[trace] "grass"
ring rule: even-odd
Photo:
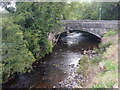
[[[104,61],[105,65],[107,71],[113,71],[117,69],[117,67],[116,63],[115,63],[111,60],[106,60]]]
[[[99,82],[91,87],[94,88],[113,88],[113,87],[117,82],[118,84],[118,71],[117,73],[118,69],[118,65],[115,59],[117,58],[111,58],[110,60],[110,58],[113,54],[114,50],[113,52],[110,52],[111,48],[113,51],[113,49],[118,50],[114,48],[118,48],[114,46],[116,45],[113,45],[107,49],[104,53],[105,54],[102,54],[104,58],[100,61],[103,63],[104,63],[105,70],[102,74],[102,72],[95,71],[98,72],[96,76]],[[107,55],[109,54],[109,56],[108,57],[104,57]]]
[[[80,66],[80,68],[79,66],[76,70],[77,73],[84,75],[86,70],[88,69],[89,59],[90,58],[86,55],[84,56],[82,56],[79,62]]]
[[[110,40],[109,42],[102,44],[104,43],[99,44],[99,48],[101,49],[94,49],[97,54],[98,55],[96,55],[90,60],[92,64],[99,64],[99,61],[100,63],[103,59],[104,60],[103,54],[107,49],[108,48],[112,45],[112,42]]]
[[[100,61],[101,62],[103,59],[103,58],[101,54],[99,54],[95,56],[91,59],[91,64],[95,64],[98,65]]]
[[[116,84],[118,75],[116,75],[118,74],[112,71],[107,72],[109,71],[106,72],[103,74],[97,76],[99,82],[95,85],[92,86],[92,88],[111,88]]]
[[[109,41],[105,43],[100,43],[99,45],[99,49],[94,48],[93,51],[94,51],[98,54],[103,54],[106,50],[106,49],[110,47],[113,43],[112,41]],[[99,56],[98,55],[98,57],[99,57]]]
[[[110,36],[115,34],[119,31],[115,30],[111,30],[113,29],[109,30],[106,34],[105,32],[104,36]]]
[[[114,61],[112,60],[104,60],[103,63],[104,61],[106,71],[103,73],[98,73],[97,77],[99,82],[95,85],[92,86],[92,88],[112,88],[118,81],[117,82],[118,76],[117,69],[118,67]]]
[[[80,68],[79,66],[76,70],[77,73],[84,75],[86,70],[88,69],[89,64],[93,64],[98,65],[100,61],[101,62],[103,59],[104,61],[104,58],[102,54],[104,54],[102,53],[106,51],[106,47],[107,49],[111,44],[112,46],[112,42],[108,42],[104,44],[101,44],[99,45],[100,49],[95,49],[97,53],[99,52],[99,54],[95,55],[94,57],[90,59],[87,55],[82,56],[80,60],[79,59]]]
[[[114,46],[116,45],[113,45],[107,49],[104,53],[105,54],[102,54],[104,58],[105,59],[102,59],[103,64],[104,62],[105,72],[104,73],[98,72],[96,76],[99,82],[91,87],[94,88],[113,88],[113,87],[116,83],[118,86],[117,82],[118,84],[118,71],[117,73],[118,69],[118,65],[116,61],[116,58],[111,57],[113,58],[110,57],[112,56],[114,51],[112,52],[109,51],[115,49],[113,50],[118,50],[114,48],[118,48]],[[104,57],[107,55],[108,57]],[[109,56],[108,55],[109,53]]]
[[[99,48],[102,49],[97,51],[101,52],[101,54],[106,51],[106,49],[110,47],[111,46],[113,42],[111,41],[108,42],[103,44],[104,43],[99,44]]]

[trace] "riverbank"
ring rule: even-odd
[[[105,35],[102,39],[102,40],[101,44],[100,49],[104,49],[100,51],[99,49],[99,52],[101,52],[100,57],[101,58],[100,61],[97,57],[95,60],[98,60],[98,62],[95,62],[96,63],[90,65],[91,69],[89,68],[87,72],[93,71],[92,72],[90,77],[88,73],[88,77],[91,78],[89,81],[84,84],[84,87],[87,88],[118,88],[118,50],[119,52],[118,48],[119,50],[118,45],[118,34],[113,34],[115,35],[107,36]],[[91,62],[94,62],[94,58],[92,60]]]
[[[73,88],[118,88],[118,50],[119,52],[118,43],[118,34],[114,33],[111,33],[111,31],[107,33],[102,37],[101,44],[100,44],[98,49],[93,49],[95,50],[84,51],[84,55],[80,58],[79,63],[76,68],[75,66],[68,75],[70,76],[63,81],[59,82],[60,87]]]

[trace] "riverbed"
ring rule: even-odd
[[[17,75],[14,79],[5,84],[4,87],[15,88],[49,88],[58,87],[59,83],[59,82],[64,81],[68,76],[69,78],[69,74],[73,69],[73,68],[77,67],[78,63],[78,62],[83,54],[84,50],[91,50],[98,47],[99,42],[98,38],[90,34],[81,32],[72,32],[65,35],[66,36],[61,36],[57,44],[53,49],[53,51],[52,53],[47,55],[43,58],[36,61],[33,65],[33,69],[32,71],[28,73],[22,74]]]

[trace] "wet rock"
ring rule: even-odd
[[[71,64],[68,66],[71,66],[72,68],[76,65],[75,64]]]
[[[87,52],[85,49],[83,53],[84,55],[88,53]]]
[[[75,85],[75,88],[83,88],[81,86]]]
[[[58,87],[63,88],[79,88],[77,87],[82,88],[79,86],[82,82],[81,81],[82,76],[81,75],[76,73],[75,70],[76,72],[76,67],[73,67],[69,73],[69,75],[65,80],[58,83],[60,86]]]
[[[118,85],[116,84],[112,87],[114,88],[118,88]]]
[[[80,50],[85,50],[83,48]]]
[[[44,65],[46,62],[43,62]]]
[[[56,88],[54,85],[53,88]]]
[[[73,64],[71,64],[72,69],[75,65]]]
[[[32,66],[35,67],[37,66]]]
[[[99,71],[101,72],[105,72],[106,69],[104,63],[102,62],[100,62],[98,68],[99,66]]]
[[[65,75],[67,72],[64,72]]]
[[[54,54],[57,55],[57,53]]]

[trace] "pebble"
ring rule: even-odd
[[[54,85],[53,88],[56,88]]]
[[[72,69],[69,74],[69,75],[65,80],[58,83],[60,86],[60,87],[65,88],[74,88],[81,87],[79,86],[81,82],[82,83],[81,81],[82,75],[80,75],[74,72],[76,68],[75,67],[73,68]],[[65,72],[64,71],[64,73],[65,73]]]

